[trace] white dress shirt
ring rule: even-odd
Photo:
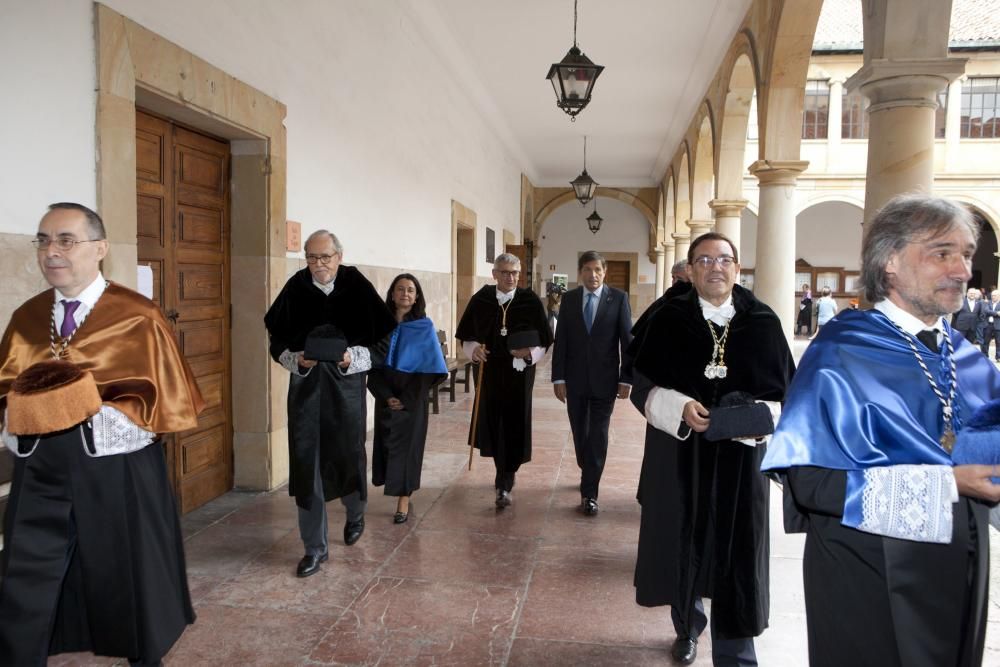
[[[100,271],[94,281],[75,297],[68,297],[62,294],[58,288],[54,289],[54,306],[53,312],[56,330],[60,332],[65,316],[65,307],[63,301],[79,301],[80,303],[73,316],[78,329],[106,289],[107,282]]]

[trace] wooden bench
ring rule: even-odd
[[[469,393],[472,370],[472,362],[463,358],[449,357],[446,336],[444,330],[438,330],[437,334],[446,362],[449,377],[432,386],[429,396],[429,401],[431,405],[433,414],[439,414],[440,410],[439,405],[440,393],[446,393],[449,397],[449,402],[455,402],[456,385],[461,382],[464,386],[464,392]],[[458,377],[461,370],[462,376]]]

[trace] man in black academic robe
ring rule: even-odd
[[[311,235],[305,245],[308,267],[293,274],[265,316],[272,358],[291,372],[288,398],[289,490],[299,509],[299,526],[306,552],[296,571],[299,577],[313,575],[327,558],[326,502],[340,497],[348,513],[343,538],[349,546],[362,536],[367,496],[365,439],[366,435],[366,371],[382,363],[386,351],[384,340],[396,322],[370,282],[354,267],[341,265],[342,248],[332,233],[322,230]],[[331,341],[341,335],[347,349],[339,360],[306,358],[307,339],[324,325],[336,327],[325,331]]]
[[[700,598],[710,597],[714,664],[757,664],[752,639],[768,626],[769,603],[768,480],[758,471],[765,447],[763,439],[709,441],[704,435],[722,396],[742,391],[765,403],[776,416],[795,365],[779,320],[770,308],[734,282],[739,274],[737,250],[725,236],[710,233],[696,239],[688,252],[694,290],[665,302],[650,318],[630,349],[634,357],[635,384],[631,400],[649,421],[638,495],[642,509],[635,581],[637,602],[644,606],[670,605],[676,636],[671,655],[685,665],[695,660],[697,639],[708,623]]]
[[[521,464],[531,460],[531,412],[535,365],[540,361],[552,339],[542,301],[529,289],[517,288],[521,261],[514,255],[502,254],[494,262],[493,276],[497,284],[485,286],[473,295],[459,323],[455,337],[462,341],[465,355],[475,363],[486,363],[482,376],[482,386],[477,387],[478,418],[470,435],[482,456],[493,457],[496,468],[496,506],[501,509],[509,505],[516,472]]]

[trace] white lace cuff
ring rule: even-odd
[[[344,375],[350,375],[371,370],[371,355],[369,349],[363,346],[352,346],[348,348],[351,360],[349,367],[345,369],[341,369]]]
[[[90,423],[93,433],[93,440],[95,452],[92,456],[99,457],[130,453],[143,448],[155,441],[157,435],[143,429],[136,424],[123,413],[110,405],[102,405],[101,410],[91,418]]]
[[[303,377],[309,374],[312,369],[307,369],[302,373],[302,368],[298,363],[298,353],[286,349],[279,357],[279,363],[289,372]]]
[[[661,387],[655,387],[649,392],[645,406],[645,416],[650,425],[680,440],[686,440],[689,436],[691,431],[683,422],[682,418],[684,406],[691,398],[675,390]]]
[[[855,527],[862,531],[895,538],[934,543],[951,543],[953,527],[953,504],[958,501],[958,492],[952,468],[946,465],[894,465],[849,472],[844,522],[848,525],[857,514],[856,509],[860,495],[860,521]]]

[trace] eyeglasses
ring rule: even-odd
[[[61,236],[54,239],[47,237],[37,237],[31,241],[38,251],[42,251],[47,250],[52,244],[59,250],[65,252],[71,251],[77,244],[102,241],[104,239],[93,239],[77,240],[71,237]]]
[[[502,270],[497,270],[498,274],[505,278],[512,278],[516,277],[520,274],[519,270],[508,271]]]
[[[700,256],[694,259],[693,263],[706,269],[711,268],[714,264],[718,264],[723,269],[727,269],[733,266],[737,261],[731,256],[710,257],[708,256]]]
[[[336,255],[330,255],[326,254],[322,255],[307,254],[306,259],[307,263],[314,265],[318,263],[324,265],[328,265]]]

